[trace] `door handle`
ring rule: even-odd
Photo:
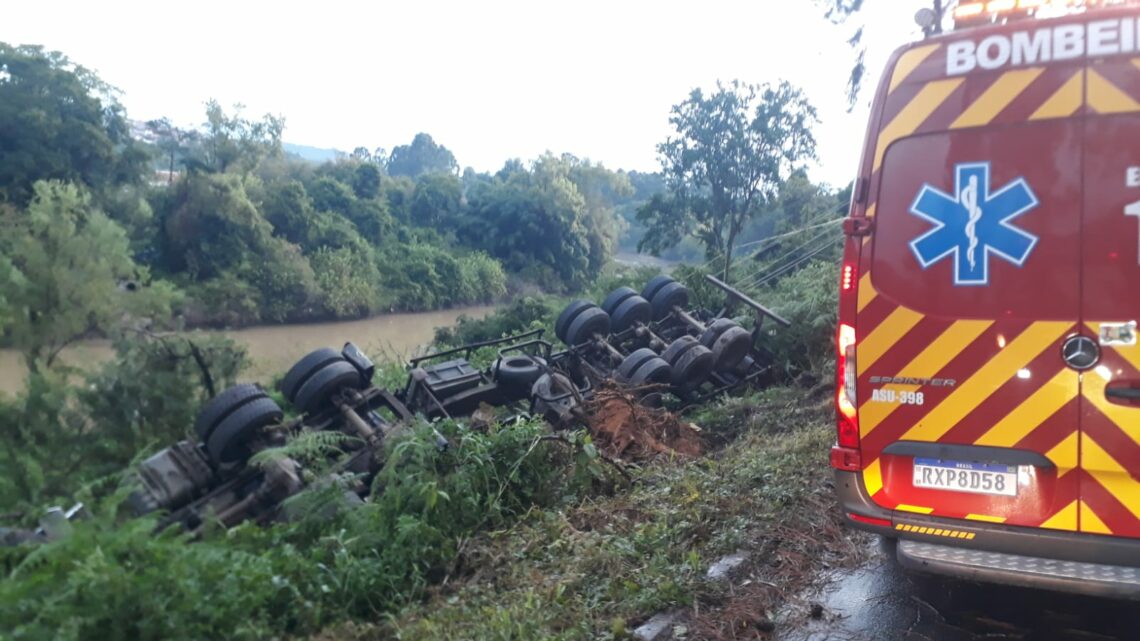
[[[1127,405],[1140,405],[1140,388],[1123,385],[1111,385],[1105,388],[1105,395],[1108,400],[1115,403]]]

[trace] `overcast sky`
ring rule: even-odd
[[[424,130],[453,151],[461,165],[482,171],[497,170],[507,158],[531,159],[547,150],[593,159],[613,168],[657,170],[656,144],[669,135],[668,110],[694,87],[712,87],[718,79],[759,83],[787,79],[803,87],[821,114],[819,160],[812,177],[839,186],[851,180],[862,143],[869,98],[890,50],[918,36],[912,16],[922,0],[866,0],[869,82],[860,105],[848,115],[844,89],[854,55],[844,41],[853,27],[830,25],[812,0],[673,1],[591,0],[349,2],[340,0],[312,2],[199,1],[187,3],[101,1],[9,0],[0,14],[0,42],[41,45],[63,52],[123,91],[122,101],[133,119],[168,117],[185,126],[204,121],[204,100],[246,104],[250,115],[272,112],[286,117],[285,141],[348,150],[358,146],[393,148]]]

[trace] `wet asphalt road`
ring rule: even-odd
[[[892,545],[880,541],[871,562],[855,570],[837,572],[824,591],[803,596],[776,638],[782,641],[828,641],[832,640],[875,641],[974,641],[981,640],[1042,641],[1140,641],[1140,603],[1096,599],[1034,590],[958,581],[904,571],[895,561]],[[812,603],[824,606],[814,620],[809,613]]]

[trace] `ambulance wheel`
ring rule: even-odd
[[[651,299],[652,308],[654,321],[659,321],[670,315],[675,307],[687,307],[689,300],[689,291],[682,283],[672,282],[664,285],[657,290]]]
[[[752,346],[752,334],[741,327],[737,326],[726,330],[717,338],[711,349],[715,359],[715,371],[729,371],[736,367],[750,353]]]
[[[652,301],[654,296],[660,288],[670,283],[677,282],[672,278],[665,275],[658,275],[649,280],[643,288],[640,295],[647,300]]]
[[[288,402],[294,403],[298,392],[304,383],[315,373],[331,363],[344,360],[343,355],[339,352],[330,348],[322,348],[309,353],[290,368],[280,383],[279,388]]]
[[[617,375],[620,380],[625,381],[630,381],[633,375],[641,365],[658,356],[653,350],[648,348],[641,348],[631,353],[625,357],[617,369]]]
[[[212,461],[219,466],[243,461],[249,454],[248,441],[262,428],[282,420],[283,413],[280,407],[271,399],[266,397],[257,399],[241,407],[222,420],[207,441],[207,451]]]
[[[633,288],[623,286],[614,290],[608,294],[601,306],[602,310],[614,317],[616,311],[620,304],[629,298],[638,294]]]
[[[566,340],[566,331],[578,315],[587,309],[596,306],[591,301],[579,299],[572,302],[566,306],[559,316],[555,324],[555,335],[561,340],[569,344]]]
[[[657,384],[665,385],[670,383],[672,374],[672,369],[667,362],[660,358],[655,356],[644,363],[633,373],[629,380],[630,385],[635,386],[641,386]]]
[[[206,442],[213,431],[221,421],[241,407],[257,399],[267,397],[265,391],[257,385],[246,383],[230,387],[214,397],[200,410],[196,418],[194,429],[201,442]]]
[[[593,306],[580,312],[569,325],[566,331],[565,343],[570,346],[575,346],[586,342],[598,335],[605,336],[609,334],[610,326],[610,316],[597,307]]]
[[[309,378],[301,387],[296,396],[295,406],[303,413],[312,414],[322,410],[330,404],[335,394],[347,388],[361,388],[362,380],[358,370],[345,360],[328,364]]]
[[[652,312],[651,303],[635,293],[618,305],[615,311],[611,312],[611,325],[613,333],[620,333],[639,324],[645,324],[650,321]]]

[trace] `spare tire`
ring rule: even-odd
[[[344,360],[343,354],[330,348],[322,348],[309,353],[290,368],[282,380],[279,387],[288,402],[294,403],[298,392],[304,383],[315,373],[331,363]]]
[[[250,454],[247,446],[250,439],[258,430],[281,420],[283,413],[280,407],[270,398],[258,398],[236,410],[220,422],[207,441],[207,450],[211,460],[218,466],[241,462]]]
[[[682,283],[672,282],[664,285],[656,291],[651,300],[654,321],[660,321],[673,312],[674,307],[684,307],[688,305],[689,299],[689,291]]]
[[[609,293],[601,305],[601,309],[612,316],[614,316],[616,310],[620,304],[629,298],[638,294],[632,288],[623,286],[616,289]]]
[[[576,346],[591,340],[596,335],[608,335],[610,328],[610,316],[597,307],[593,306],[580,312],[566,330],[566,336],[563,340],[569,346]]]
[[[660,288],[670,283],[676,282],[672,277],[665,275],[658,275],[649,280],[643,288],[640,295],[647,300],[652,301],[654,296]]]
[[[555,324],[555,336],[566,343],[566,333],[571,323],[585,310],[595,306],[593,302],[586,300],[580,299],[572,302],[566,306],[560,314]]]
[[[615,311],[611,313],[611,330],[615,333],[619,333],[631,328],[638,324],[647,324],[651,318],[652,310],[649,302],[637,294],[633,294],[620,303]]]
[[[312,414],[323,409],[329,405],[336,393],[346,388],[361,388],[362,381],[359,371],[348,362],[343,361],[330,363],[315,373],[303,384],[297,393],[294,405],[303,413]]]
[[[626,356],[616,370],[617,377],[623,381],[629,381],[633,375],[642,364],[653,358],[657,357],[656,352],[648,348],[640,348]]]
[[[229,388],[214,397],[199,411],[194,425],[194,429],[201,442],[206,443],[211,433],[221,421],[241,407],[259,398],[267,398],[266,393],[259,385],[244,383]]]
[[[543,358],[524,355],[501,356],[492,370],[495,375],[495,382],[515,392],[525,395],[539,378],[544,374],[546,363]]]

